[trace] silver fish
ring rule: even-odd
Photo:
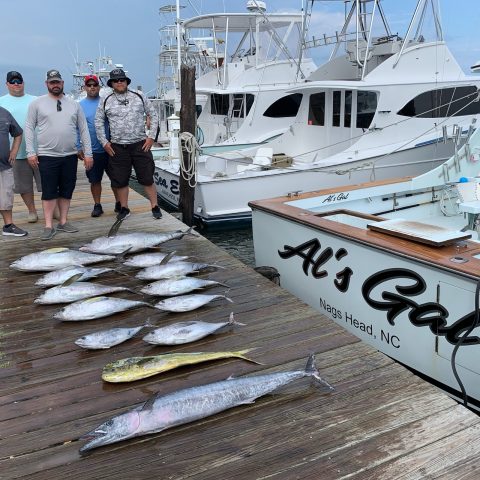
[[[155,304],[155,308],[165,311],[174,312],[182,312],[191,311],[203,306],[216,299],[223,298],[233,304],[232,300],[224,295],[189,294],[191,295],[184,295],[165,299]]]
[[[227,327],[232,327],[236,325],[242,326],[246,325],[235,321],[234,316],[232,312],[228,321],[215,323],[199,321],[194,321],[180,322],[153,330],[143,337],[143,340],[148,343],[158,345],[175,345],[189,343],[205,337]]]
[[[213,415],[236,406],[253,403],[256,399],[272,392],[281,387],[303,377],[311,377],[316,384],[324,386],[330,390],[335,389],[321,378],[315,364],[315,357],[311,354],[304,370],[282,372],[235,378],[199,386],[188,388],[164,395],[156,394],[145,403],[124,413],[115,416],[82,437],[89,442],[79,449],[82,453],[101,446],[144,435],[159,432],[168,428],[184,424]]]
[[[225,268],[220,266],[201,263],[182,262],[170,262],[164,265],[153,265],[142,270],[135,275],[136,278],[144,280],[157,280],[171,278],[175,276],[181,276],[212,269]]]
[[[86,280],[114,270],[111,268],[99,268],[80,266],[69,266],[59,270],[55,270],[44,275],[35,283],[36,286],[49,287],[61,285],[75,275],[81,274],[80,281]]]
[[[34,301],[34,303],[41,304],[47,304],[68,303],[92,297],[104,295],[111,293],[123,291],[132,291],[128,288],[124,287],[85,282],[76,282],[67,286],[56,286],[48,289]]]
[[[154,265],[160,264],[165,258],[168,254],[158,252],[149,253],[140,254],[130,257],[122,264],[129,267],[143,268]],[[176,256],[171,257],[170,261],[175,262],[187,260],[190,257],[186,256],[178,256],[174,255]]]
[[[139,327],[120,327],[99,331],[85,335],[75,341],[75,344],[83,348],[90,349],[106,349],[124,342],[135,335],[147,325],[143,325]]]
[[[98,255],[65,248],[54,248],[30,254],[23,257],[13,262],[10,266],[11,268],[22,271],[50,271],[57,270],[74,265],[86,265],[115,259],[115,257],[110,255]]]
[[[138,301],[134,301],[118,298],[100,296],[74,302],[55,313],[53,317],[65,321],[79,321],[95,319],[107,316],[142,306],[154,307],[146,302]]]
[[[80,251],[99,253],[120,254],[128,251],[131,253],[151,248],[173,239],[179,239],[188,234],[192,234],[193,227],[185,231],[174,231],[159,233],[137,232],[122,234],[111,237],[100,237],[95,239],[90,243],[80,247]]]
[[[223,286],[228,288],[228,285],[212,280],[182,276],[183,277],[174,277],[167,279],[157,281],[147,285],[140,290],[140,292],[150,295],[159,296],[174,296],[188,293],[194,290],[216,286]]]

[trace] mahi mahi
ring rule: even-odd
[[[80,247],[80,251],[98,253],[121,254],[127,252],[135,252],[158,246],[159,245],[170,240],[179,239],[188,234],[192,234],[193,226],[185,231],[174,231],[159,233],[137,232],[122,234],[110,237],[100,237],[95,239],[90,243]]]
[[[10,266],[11,268],[22,271],[49,271],[58,270],[68,266],[77,265],[87,265],[115,259],[113,255],[100,255],[64,248],[54,248],[30,254],[20,258],[13,262]]]
[[[237,406],[254,403],[256,399],[272,392],[281,387],[301,378],[310,377],[316,384],[326,387],[331,391],[335,389],[321,377],[315,365],[315,357],[311,354],[304,370],[290,371],[234,378],[199,386],[184,389],[164,395],[156,394],[143,404],[113,417],[82,437],[87,443],[79,449],[83,453],[95,448],[131,438],[159,432],[169,428],[199,420]]]
[[[151,304],[141,301],[135,301],[104,296],[99,296],[75,302],[63,308],[52,317],[65,321],[79,321],[96,319],[142,306],[146,306],[154,308]]]
[[[205,279],[182,276],[179,277],[173,277],[169,279],[160,280],[147,285],[140,290],[140,292],[150,295],[157,296],[172,296],[185,294],[198,289],[206,288],[216,286],[223,286],[228,288],[228,285],[216,281]]]
[[[179,261],[180,262],[170,262],[164,265],[153,265],[142,270],[135,275],[136,278],[144,280],[158,280],[171,278],[177,276],[181,276],[213,269],[224,268],[217,265]]]
[[[74,276],[81,274],[78,280],[81,281],[96,277],[102,274],[113,271],[113,268],[99,268],[80,266],[69,266],[59,270],[55,270],[46,274],[34,283],[36,285],[44,287],[49,287],[61,285]]]
[[[259,363],[245,356],[251,349],[237,351],[205,352],[189,353],[172,353],[153,356],[125,358],[106,365],[103,369],[102,375],[102,379],[107,382],[116,383],[129,382],[145,378],[180,367],[214,360],[230,358],[239,358],[254,363]]]
[[[143,337],[144,342],[156,345],[175,345],[189,343],[198,340],[215,333],[227,327],[232,327],[235,325],[244,326],[245,324],[235,321],[234,316],[232,312],[228,321],[212,323],[213,322],[193,321],[179,322],[153,330]]]
[[[47,304],[68,303],[77,301],[92,297],[99,296],[122,291],[133,291],[126,287],[108,285],[104,285],[96,283],[82,282],[76,282],[66,286],[56,286],[48,289],[34,301],[34,303],[41,304]]]
[[[207,304],[216,299],[224,299],[231,303],[234,301],[224,295],[188,294],[190,295],[183,295],[165,299],[155,304],[155,308],[165,311],[174,312],[185,312],[194,310]]]
[[[83,336],[75,341],[75,344],[83,348],[90,349],[106,349],[124,342],[135,335],[147,325],[143,325],[138,327],[118,327],[91,333]]]

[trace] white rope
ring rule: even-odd
[[[193,188],[197,185],[197,161],[200,149],[195,136],[188,132],[180,132],[179,137],[180,145],[182,146],[179,158],[180,170],[180,174],[185,181],[187,181],[189,186]],[[187,153],[189,166],[188,168],[186,167],[183,156],[184,151]]]

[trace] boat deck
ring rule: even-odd
[[[480,418],[384,355],[360,342],[357,338],[203,238],[190,236],[165,244],[165,251],[173,251],[226,267],[208,275],[213,279],[227,283],[233,303],[217,302],[189,314],[169,314],[144,308],[89,322],[59,322],[51,317],[61,306],[39,306],[32,302],[41,290],[33,285],[41,274],[22,273],[9,269],[9,264],[20,256],[55,246],[77,247],[107,232],[114,220],[113,199],[105,187],[104,216],[98,219],[90,218],[92,204],[87,183],[82,179],[76,189],[70,217],[82,230],[75,234],[59,233],[50,243],[38,240],[43,224],[28,225],[20,201],[16,201],[14,222],[30,231],[28,238],[3,238],[0,265],[2,292],[0,311],[0,479],[114,478],[203,479],[384,479],[419,478],[477,479]],[[154,392],[168,392],[244,374],[303,368],[310,352],[315,352],[320,373],[337,388],[333,393],[311,387],[307,379],[257,401],[181,427],[107,446],[81,457],[78,450],[84,443],[79,437],[117,413],[147,400]],[[136,338],[109,350],[87,351],[76,346],[73,341],[86,333],[114,326],[141,325],[148,318],[157,325],[190,319],[224,321],[232,310],[245,326],[180,347],[153,347]],[[133,356],[180,352],[235,350],[253,348],[250,354],[261,366],[234,359],[183,368],[134,383],[106,384],[100,378],[102,367],[113,360]],[[186,228],[167,213],[161,221],[152,221],[148,202],[132,190],[130,205],[133,214],[125,221],[122,231],[160,231]],[[95,280],[137,289],[141,282],[116,272]],[[225,289],[218,287],[209,292],[224,293]],[[122,297],[139,298],[133,292]]]

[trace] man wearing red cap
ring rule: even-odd
[[[98,217],[104,213],[101,203],[102,183],[103,174],[106,170],[109,157],[97,137],[95,127],[95,115],[100,99],[100,86],[98,76],[91,74],[84,77],[84,89],[87,96],[80,103],[86,118],[91,141],[92,150],[94,163],[92,168],[86,171],[87,178],[89,179],[91,192],[94,202],[94,206],[90,216],[94,217]],[[79,138],[77,145],[79,159],[84,160],[84,153],[80,146]],[[109,138],[108,125],[105,121],[104,128],[105,136]],[[115,211],[120,211],[120,206],[116,205]],[[115,188],[113,190],[116,197]]]

